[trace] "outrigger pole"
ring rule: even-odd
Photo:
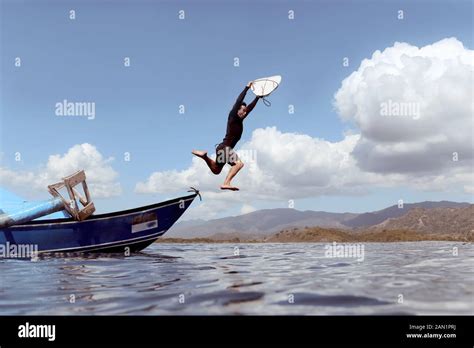
[[[65,210],[77,221],[81,221],[92,215],[95,210],[94,204],[91,200],[86,181],[85,171],[81,170],[71,175],[63,178],[62,181],[48,186],[48,190],[54,198],[48,200],[30,203],[20,211],[8,214],[0,214],[0,229],[14,225],[24,223],[35,219],[44,216],[60,211]],[[85,195],[84,198],[75,188],[76,186],[81,184]],[[64,198],[59,191],[64,188],[67,190],[69,199]]]

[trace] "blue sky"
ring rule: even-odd
[[[253,130],[274,125],[281,132],[305,134],[332,142],[342,141],[347,130],[357,131],[357,125],[341,120],[333,106],[333,99],[343,80],[376,50],[382,50],[398,41],[424,46],[445,38],[455,37],[471,50],[473,46],[472,1],[268,1],[141,1],[19,1],[1,0],[1,139],[2,165],[16,171],[33,171],[46,162],[51,154],[65,154],[74,144],[90,143],[105,157],[115,157],[110,164],[118,174],[122,192],[120,196],[102,201],[102,210],[112,210],[152,202],[171,195],[167,194],[140,195],[134,192],[136,183],[147,179],[151,173],[172,170],[183,171],[191,165],[190,150],[196,147],[210,149],[224,137],[227,114],[235,97],[250,79],[277,74],[283,75],[282,85],[271,97],[272,107],[259,105],[246,122],[242,143],[251,138]],[[363,211],[377,209],[393,204],[402,196],[408,201],[435,200],[470,200],[470,194],[444,191],[422,191],[399,185],[395,188],[377,188],[362,196],[334,195],[302,198],[297,208],[333,211]],[[57,117],[54,113],[54,104],[63,100],[96,102],[96,117],[92,121],[82,117]],[[283,206],[284,202],[259,200],[251,203],[255,208]],[[123,67],[123,57],[131,57],[131,67]],[[76,12],[76,20],[70,20],[67,13],[73,8]],[[131,152],[131,162],[123,161],[123,152]],[[288,115],[288,104],[295,105],[296,114]],[[22,68],[14,67],[15,57],[21,57]],[[178,20],[178,12],[185,9],[186,20]],[[350,66],[342,66],[342,57],[350,57]],[[23,154],[21,163],[14,160],[15,151]],[[295,20],[288,20],[288,10],[295,10]],[[233,57],[240,57],[240,67],[233,67]],[[181,103],[187,108],[184,115],[177,112]],[[397,20],[398,9],[403,9],[405,18]]]

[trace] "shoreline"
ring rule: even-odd
[[[322,243],[332,243],[335,241],[304,241],[282,242],[272,242],[260,240],[236,240],[232,239],[218,240],[199,238],[160,238],[154,243],[169,244],[233,244],[237,243],[242,244],[290,244],[295,243],[308,244],[315,243],[313,244]],[[392,240],[383,242],[379,241],[369,240],[362,240],[355,242],[336,242],[339,243],[402,243],[425,242],[445,242],[468,243],[473,243],[473,241],[457,239],[422,239],[418,240]]]
[[[446,241],[468,243],[472,243],[474,239],[473,233],[452,235],[442,234],[425,233],[406,230],[358,231],[346,231],[334,229],[316,228],[285,230],[272,235],[260,238],[243,238],[236,237],[227,239],[207,237],[205,238],[185,238],[163,237],[159,238],[155,243],[181,243],[185,244],[206,243],[210,244],[229,243],[330,243],[334,242],[341,243],[383,243],[406,242],[439,241]]]

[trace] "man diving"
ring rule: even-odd
[[[214,174],[217,175],[221,172],[226,163],[231,165],[229,172],[220,188],[223,190],[231,190],[235,191],[240,190],[236,187],[231,185],[231,181],[239,171],[243,168],[244,164],[237,155],[234,150],[235,146],[241,138],[243,131],[243,121],[257,104],[259,97],[257,96],[248,106],[244,101],[247,92],[252,84],[251,80],[246,86],[239,96],[230,112],[228,117],[226,134],[222,142],[216,148],[216,159],[215,161],[209,158],[206,151],[193,150],[192,153],[197,156],[203,159]]]

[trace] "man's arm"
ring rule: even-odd
[[[247,110],[245,118],[246,117],[247,117],[252,110],[253,110],[257,103],[260,98],[258,95],[251,103],[247,105]]]
[[[245,87],[238,97],[232,109],[233,113],[234,111],[236,112],[240,107],[242,103],[243,102],[247,92],[251,85],[251,82],[249,82]]]

